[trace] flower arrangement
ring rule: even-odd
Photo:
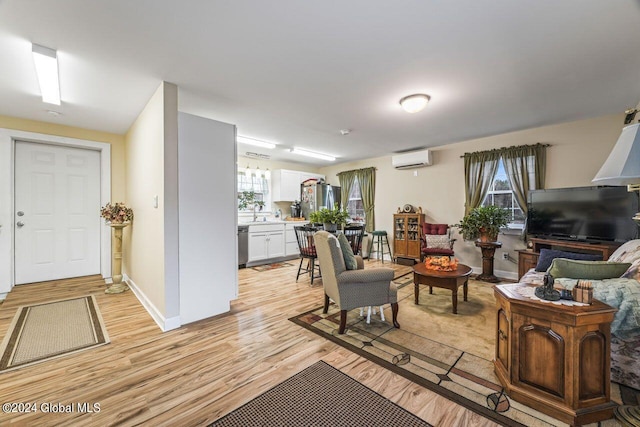
[[[427,269],[439,271],[456,271],[458,264],[458,259],[454,258],[452,259],[447,256],[443,256],[439,257],[427,257],[425,260],[425,266]]]
[[[133,218],[133,210],[124,205],[124,203],[120,202],[116,202],[114,205],[109,202],[105,206],[101,208],[100,213],[101,217],[105,218],[106,221],[112,223],[122,223],[131,221]]]

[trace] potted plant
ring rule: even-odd
[[[336,231],[339,225],[341,226],[345,224],[349,218],[349,215],[347,211],[339,208],[338,204],[336,204],[333,209],[323,208],[310,214],[309,220],[313,223],[320,223],[324,224],[324,229],[327,231]]]
[[[253,219],[254,223],[257,219],[256,208],[258,208],[258,211],[262,211],[264,205],[264,201],[258,200],[254,191],[244,191],[237,194],[238,200],[238,210],[243,211],[247,209],[247,208],[251,208],[253,212]]]
[[[510,212],[506,209],[492,205],[482,206],[473,209],[463,218],[459,224],[455,224],[454,227],[460,228],[460,232],[465,240],[474,240],[478,239],[483,242],[491,242],[496,241],[500,228],[505,227],[510,219]]]

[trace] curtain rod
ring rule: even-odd
[[[538,147],[536,146],[550,147],[551,145],[552,144],[544,143],[536,143],[538,144],[534,144],[515,146],[505,147],[488,150],[470,153],[464,153],[466,154],[460,156],[460,158],[464,158],[467,154],[470,154],[490,152],[497,152],[506,151],[512,149],[527,147]]]
[[[356,169],[352,170],[342,171],[336,174],[339,175],[343,173],[353,172],[372,169],[375,170],[377,170],[377,167],[365,167],[367,168]]]

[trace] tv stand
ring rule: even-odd
[[[518,251],[518,274],[520,279],[529,269],[536,267],[541,249],[553,249],[579,253],[596,254],[601,255],[603,260],[607,260],[610,256],[622,243],[616,242],[611,242],[581,241],[566,239],[528,238],[534,244],[532,249]]]

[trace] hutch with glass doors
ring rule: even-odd
[[[425,215],[421,213],[398,213],[394,215],[394,228],[393,232],[394,250],[394,254],[397,262],[404,260],[414,260],[419,263],[421,257],[421,248],[422,226],[425,219]]]

